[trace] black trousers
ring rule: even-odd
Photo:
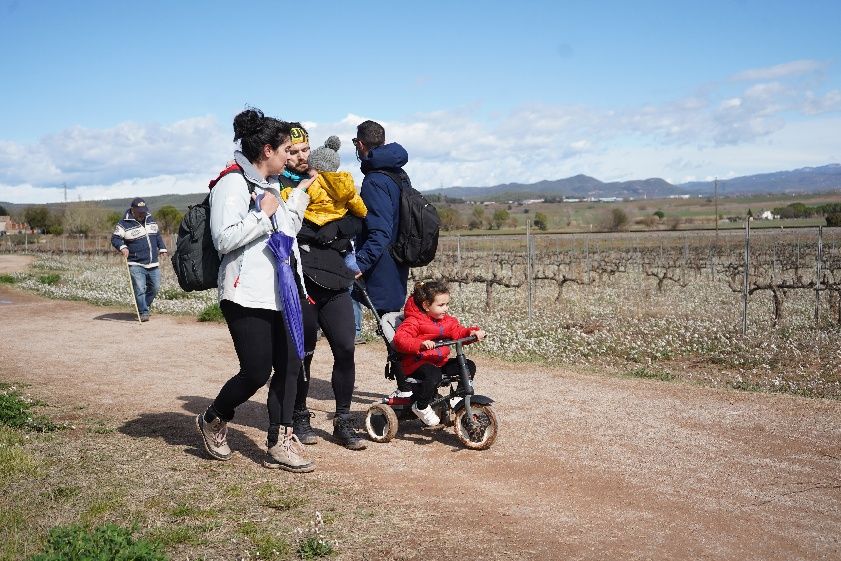
[[[267,402],[270,426],[291,426],[293,408],[298,378],[302,369],[302,363],[297,354],[294,343],[287,330],[282,312],[255,308],[247,308],[224,299],[220,305],[231,335],[240,365],[240,371],[225,383],[211,406],[224,421],[229,421],[234,417],[235,409],[254,395],[269,379],[273,369],[275,374],[271,379]]]
[[[418,409],[425,409],[434,398],[444,375],[449,377],[453,376],[460,377],[460,367],[457,358],[451,358],[440,368],[430,363],[424,363],[407,377],[419,380],[420,384],[419,388],[415,391],[414,395]],[[472,380],[476,371],[475,362],[465,358],[465,362]]]
[[[337,415],[349,415],[355,379],[355,326],[351,296],[347,289],[333,290],[322,287],[305,278],[307,291],[314,304],[302,299],[302,309],[305,343],[304,371],[299,379],[295,406],[296,410],[306,409],[306,401],[310,384],[311,364],[317,341],[317,333],[320,326],[330,346],[334,358],[331,376],[331,383],[335,398]]]

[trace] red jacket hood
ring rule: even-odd
[[[423,310],[418,307],[412,295],[410,295],[407,299],[404,305],[403,314],[404,312],[404,318],[407,318],[411,316],[426,316],[426,314]]]

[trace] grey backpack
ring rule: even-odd
[[[185,292],[205,290],[218,287],[218,274],[221,260],[213,243],[210,228],[210,193],[198,205],[191,205],[180,223],[176,245],[171,260],[179,285]],[[208,188],[212,189],[221,178],[230,173],[242,173],[242,168],[236,163],[221,172],[217,178],[209,182]],[[250,194],[254,192],[254,185],[248,182]]]

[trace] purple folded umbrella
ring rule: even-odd
[[[293,339],[300,359],[304,359],[304,339],[301,306],[298,289],[290,263],[290,256],[292,252],[293,238],[280,232],[273,232],[266,243],[276,257],[276,271],[278,282],[278,288],[284,308],[284,316],[289,333]]]

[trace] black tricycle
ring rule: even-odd
[[[444,425],[453,427],[456,437],[467,449],[482,450],[489,448],[495,441],[498,431],[498,421],[492,407],[493,398],[474,393],[473,381],[465,360],[464,345],[477,341],[475,335],[461,339],[436,341],[435,348],[452,345],[460,367],[458,375],[443,375],[437,397],[429,403]],[[420,385],[420,381],[408,376],[405,381],[410,391],[396,390],[368,408],[365,419],[366,432],[372,441],[386,443],[393,439],[397,432],[400,420],[418,420],[410,408],[414,402],[412,396]],[[375,317],[378,335],[382,337],[387,346],[388,358],[385,370],[386,378],[394,380],[401,375],[399,355],[392,346],[394,334],[403,317],[402,312],[393,312],[379,316],[373,306],[363,283],[356,281],[356,289]]]

